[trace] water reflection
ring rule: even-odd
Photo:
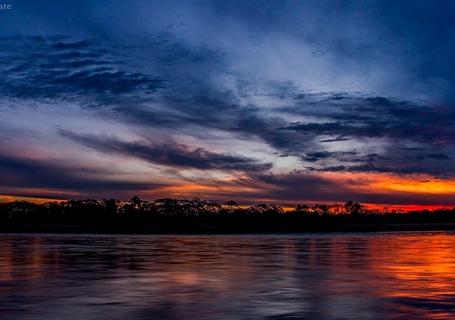
[[[64,235],[0,235],[0,315],[5,319],[452,319],[455,315],[455,233],[391,233],[385,234],[279,236],[86,236]]]

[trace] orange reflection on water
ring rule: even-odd
[[[390,279],[392,285],[383,290],[384,294],[389,297],[400,298],[410,298],[424,302],[430,300],[437,303],[441,301],[445,302],[448,297],[453,300],[455,296],[455,244],[453,235],[434,235],[426,237],[408,236],[404,236],[396,241],[388,243],[386,248],[384,248],[384,243],[374,243],[372,250],[387,250],[387,258],[377,263],[374,267],[374,270]],[[377,247],[382,245],[382,249]]]
[[[23,280],[38,278],[48,275],[49,270],[55,272],[58,268],[58,261],[57,256],[52,255],[47,251],[43,249],[44,242],[42,238],[39,237],[25,238],[19,245],[13,245],[7,241],[0,242],[0,281]]]
[[[40,314],[47,319],[58,319],[69,307],[73,316],[81,318],[89,313],[94,318],[109,318],[112,314],[125,319],[133,312],[142,312],[143,318],[192,319],[221,319],[226,317],[255,319],[276,318],[315,319],[455,319],[455,233],[373,233],[368,234],[260,235],[211,236],[134,236],[32,235],[0,236],[0,281],[9,285],[0,290],[0,305],[5,301],[12,305],[10,312],[21,309],[27,311],[29,315]],[[24,292],[26,305],[16,298],[18,292]]]

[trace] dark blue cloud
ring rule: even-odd
[[[164,80],[156,77],[138,72],[128,71],[120,62],[113,48],[103,46],[95,41],[83,40],[79,41],[66,37],[48,37],[35,36],[31,37],[10,37],[1,39],[2,43],[3,54],[9,63],[2,66],[3,80],[0,84],[0,89],[3,96],[9,98],[44,100],[58,99],[78,101],[84,104],[112,101],[129,94],[137,94],[141,95],[150,93],[164,86]]]
[[[22,187],[25,191],[42,189],[42,192],[49,192],[45,195],[41,193],[41,196],[58,196],[58,191],[70,191],[75,197],[78,193],[89,194],[98,194],[106,191],[111,192],[151,190],[160,186],[159,184],[147,183],[140,183],[132,181],[113,181],[106,178],[102,179],[92,177],[95,175],[108,177],[112,172],[105,170],[96,170],[89,168],[71,166],[54,160],[38,160],[9,156],[0,155],[0,188],[3,190],[21,190]]]
[[[124,142],[112,137],[101,137],[85,135],[80,135],[60,128],[59,133],[65,137],[83,145],[105,153],[112,153],[134,157],[150,162],[173,167],[190,168],[205,170],[228,170],[251,171],[262,171],[270,169],[272,165],[271,163],[262,163],[246,157],[215,153],[199,148],[192,150],[185,145],[173,144],[160,145],[142,142]]]
[[[319,170],[336,171],[387,172],[402,173],[425,173],[449,176],[453,175],[455,167],[446,161],[453,156],[453,150],[455,134],[455,113],[453,108],[439,105],[429,105],[375,96],[326,93],[322,94],[299,95],[294,98],[298,102],[295,106],[286,108],[286,112],[319,120],[318,122],[298,122],[283,128],[283,130],[295,131],[301,139],[317,141],[322,149],[324,145],[332,145],[352,141],[356,157],[347,157],[339,152],[314,151],[318,157],[311,157],[311,153],[307,153],[303,158],[307,161],[313,162],[318,161],[320,165]],[[371,158],[371,148],[365,151],[357,150],[359,141],[373,145],[377,144],[381,154]],[[321,159],[334,161],[321,164]],[[365,162],[360,166],[358,162]]]

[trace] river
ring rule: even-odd
[[[0,235],[0,319],[24,319],[218,319],[455,319],[455,233],[440,232],[321,234],[295,235],[190,235],[163,236],[149,235],[86,235],[6,234]]]

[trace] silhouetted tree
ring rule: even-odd
[[[115,217],[117,216],[120,202],[118,200],[114,199],[104,199],[103,198],[102,203],[104,207],[104,210],[107,217]]]
[[[325,204],[315,204],[312,209],[315,214],[319,216],[325,216],[329,215],[329,206]]]
[[[348,213],[352,215],[358,215],[362,213],[363,211],[363,207],[358,203],[350,200],[346,202],[344,206],[347,213]]]
[[[295,212],[301,214],[308,214],[309,212],[309,207],[307,205],[303,204],[298,204],[295,209]]]

